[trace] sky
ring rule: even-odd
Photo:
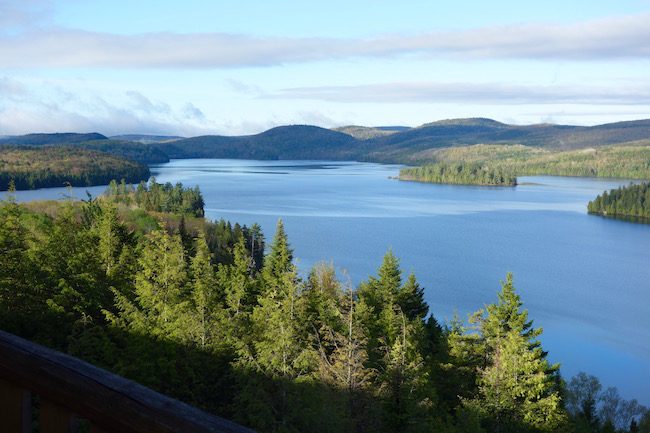
[[[437,120],[464,117],[486,117],[513,124],[550,123],[590,125],[650,117],[650,0],[547,0],[543,2],[459,0],[452,2],[421,0],[334,0],[322,1],[274,0],[183,0],[0,0],[0,136],[40,132],[99,132],[104,134],[225,135],[254,134],[278,125],[307,123],[328,128],[352,124],[371,126],[401,125],[414,126]]]

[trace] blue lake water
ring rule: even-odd
[[[438,320],[450,319],[456,311],[462,317],[494,300],[507,271],[513,271],[516,285],[536,325],[544,328],[542,342],[552,361],[560,362],[565,378],[583,370],[599,377],[605,386],[617,386],[625,398],[635,398],[650,406],[650,226],[586,215],[586,203],[603,191],[628,182],[619,180],[554,177],[524,177],[519,186],[502,188],[436,185],[397,181],[388,177],[397,175],[400,166],[350,162],[291,161],[201,160],[177,160],[151,168],[159,182],[178,182],[200,186],[205,199],[207,217],[249,224],[259,222],[270,242],[278,217],[283,219],[300,268],[304,271],[318,261],[333,261],[341,275],[348,275],[354,284],[375,273],[386,250],[392,248],[406,272],[413,271],[426,289],[426,299]],[[86,189],[53,189],[18,192],[18,200],[57,198],[66,193],[84,198]],[[106,187],[86,188],[94,195],[100,194]]]

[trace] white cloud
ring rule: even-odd
[[[24,95],[27,91],[23,84],[13,79],[6,77],[0,77],[0,100],[5,99],[12,99],[16,97],[20,97]]]
[[[207,121],[206,117],[202,110],[201,110],[193,104],[188,102],[183,106],[182,111],[184,117],[188,119],[203,122]]]
[[[105,97],[92,93],[75,92],[60,85],[46,82],[38,83],[35,90],[16,80],[0,77],[0,135],[11,135],[35,132],[98,132],[108,135],[128,133],[183,135],[198,135],[218,132],[220,126],[208,120],[199,108],[188,102],[178,108],[174,108],[163,102],[154,100],[136,91],[128,91],[121,97],[109,100]]]
[[[417,82],[411,83],[397,82],[364,85],[300,87],[283,89],[275,93],[260,96],[261,98],[280,99],[305,99],[351,103],[444,103],[459,102],[477,104],[512,105],[521,104],[566,104],[627,105],[650,105],[650,83],[635,86],[611,88],[607,87],[575,86],[556,85],[552,86],[540,86],[494,83],[455,83]]]
[[[451,31],[439,31],[416,35],[401,35],[381,36],[365,39],[262,37],[222,33],[206,33],[184,34],[165,32],[134,35],[121,35],[61,28],[27,29],[20,33],[0,35],[0,55],[3,67],[102,67],[125,68],[222,68],[268,66],[290,63],[361,57],[386,57],[409,55],[424,57],[467,59],[539,59],[586,60],[619,59],[650,59],[650,12],[568,24],[524,24]]]

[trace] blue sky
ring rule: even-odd
[[[0,135],[61,131],[98,131],[106,134],[135,133],[190,135],[255,133],[280,124],[304,123],[330,127],[348,124],[414,126],[439,119],[461,117],[488,117],[511,123],[555,122],[586,125],[650,117],[650,0],[514,2],[457,1],[453,2],[395,1],[164,1],[0,0]]]

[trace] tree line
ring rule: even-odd
[[[620,145],[574,150],[557,151],[537,147],[520,145],[479,144],[470,146],[462,146],[443,148],[414,155],[411,160],[419,163],[452,165],[478,165],[489,171],[505,173],[509,177],[539,175],[605,177],[631,179],[650,179],[650,166],[646,163],[650,158],[650,145]],[[476,178],[480,179],[481,171]]]
[[[266,254],[260,226],[242,227],[224,222],[213,223],[189,214],[162,214],[147,212],[137,204],[105,199],[66,201],[43,213],[39,204],[19,205],[10,197],[0,205],[0,325],[4,329],[74,355],[170,395],[263,432],[563,432],[650,431],[650,416],[643,406],[617,398],[615,393],[581,385],[585,380],[580,376],[566,384],[540,344],[541,329],[534,326],[515,288],[512,275],[507,275],[495,302],[476,312],[467,320],[441,324],[429,312],[422,287],[413,274],[404,275],[397,259],[389,250],[374,276],[355,288],[337,276],[332,264],[317,264],[303,277],[293,262],[293,253],[281,220]]]
[[[638,184],[632,184],[607,191],[604,192],[588,203],[588,212],[592,214],[597,214],[606,216],[634,218],[650,220],[650,183],[646,182]]]
[[[400,170],[399,179],[404,180],[434,183],[497,186],[514,186],[518,183],[515,175],[498,167],[493,167],[489,165],[474,163],[436,163],[417,167],[413,167],[405,168]]]
[[[146,211],[188,215],[199,217],[204,217],[204,200],[198,186],[185,188],[181,183],[172,184],[168,182],[164,184],[157,183],[156,178],[151,176],[148,183],[142,180],[136,187],[123,180],[119,183],[115,180],[111,180],[103,198],[114,203],[122,203],[127,205],[133,205]]]
[[[138,182],[143,179],[148,179],[150,175],[148,167],[140,163],[117,156],[70,146],[27,147],[23,146],[0,146],[0,190],[8,190],[10,182],[18,190],[52,187],[106,185],[111,179],[124,178],[128,182]]]

